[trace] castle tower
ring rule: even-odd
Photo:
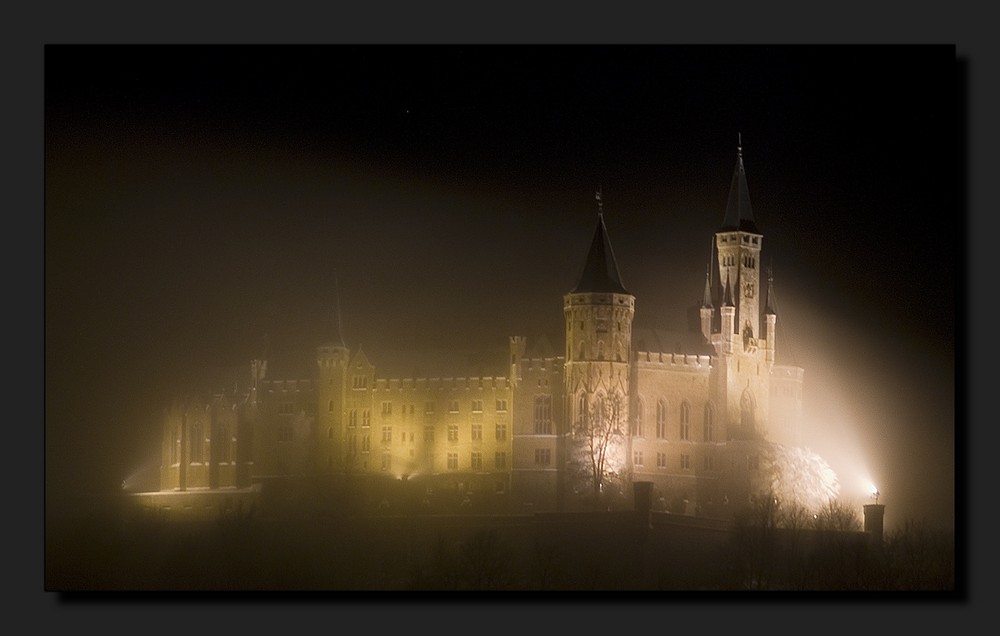
[[[566,343],[564,379],[569,428],[577,430],[593,418],[603,418],[614,427],[619,428],[623,436],[628,436],[630,388],[630,368],[632,353],[632,326],[635,298],[623,286],[605,223],[601,198],[598,192],[599,212],[594,236],[578,282],[572,291],[564,295],[564,308]],[[627,446],[607,454],[608,466],[623,469],[627,466]],[[564,436],[572,434],[571,430],[562,432]]]
[[[712,338],[720,357],[720,374],[718,378],[718,398],[725,406],[727,435],[728,439],[758,439],[767,436],[769,397],[769,378],[774,359],[773,338],[764,340],[773,335],[774,314],[765,318],[767,333],[761,333],[760,278],[759,267],[763,236],[757,228],[752,211],[740,143],[723,223],[715,235],[715,243],[719,281],[724,284],[722,305],[720,309],[720,332]]]
[[[339,298],[339,290],[337,290],[336,302],[332,315],[332,338],[317,348],[318,381],[317,390],[317,425],[316,466],[322,472],[339,472],[344,469],[347,449],[345,445],[346,425],[344,414],[347,385],[346,377],[350,351],[344,340],[343,335]]]
[[[754,222],[740,145],[738,149],[737,163],[734,172],[725,217],[721,228],[716,234],[716,247],[718,256],[719,280],[731,282],[736,312],[734,328],[742,338],[761,339],[759,293],[760,289],[759,260],[763,239]]]

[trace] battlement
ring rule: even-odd
[[[674,368],[687,368],[693,370],[711,369],[711,357],[707,355],[653,352],[637,352],[637,362],[640,367],[651,368],[673,367]]]
[[[263,388],[268,391],[307,391],[315,388],[315,382],[312,380],[264,380],[262,383]]]
[[[428,378],[380,378],[375,380],[373,390],[383,392],[465,390],[506,390],[510,388],[510,379],[505,377],[491,377],[450,377]]]

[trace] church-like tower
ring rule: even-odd
[[[715,235],[717,278],[722,287],[719,308],[719,331],[711,334],[709,340],[715,346],[720,362],[716,390],[721,402],[725,404],[727,439],[759,439],[767,436],[767,421],[769,392],[769,378],[774,361],[774,315],[768,306],[768,314],[764,317],[765,329],[762,334],[760,263],[763,236],[754,221],[740,143],[723,223]],[[707,291],[703,304],[702,330],[706,328],[705,312],[712,307]]]
[[[347,388],[347,369],[350,356],[350,351],[344,340],[340,312],[338,291],[332,318],[332,338],[317,348],[317,423],[315,435],[317,439],[315,465],[323,472],[338,472],[343,471],[352,452],[347,436],[345,417],[345,404]]]
[[[632,326],[635,298],[623,285],[605,223],[600,196],[598,192],[599,213],[593,240],[577,285],[564,296],[565,340],[566,344],[564,382],[567,405],[569,435],[579,431],[589,418],[604,418],[624,436],[628,434],[632,345]],[[607,455],[607,467],[623,469],[626,463],[626,446],[616,451],[619,456]]]

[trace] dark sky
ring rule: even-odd
[[[683,329],[687,309],[700,299],[712,236],[722,221],[740,133],[750,195],[778,296],[780,360],[806,368],[806,444],[824,455],[839,474],[846,497],[865,504],[856,482],[871,478],[880,488],[889,526],[911,517],[951,525],[954,512],[956,433],[956,284],[965,214],[962,185],[965,138],[959,126],[964,97],[952,47],[864,46],[450,46],[433,47],[49,46],[45,49],[45,352],[47,497],[112,488],[157,451],[162,406],[206,367],[247,364],[267,340],[275,375],[307,377],[316,345],[332,334],[331,311],[339,288],[345,339],[373,355],[417,347],[468,349],[503,346],[507,335],[546,335],[561,348],[561,296],[575,285],[596,221],[595,189],[603,192],[605,218],[626,287],[637,297],[636,327]]]

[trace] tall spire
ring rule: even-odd
[[[706,271],[705,284],[702,303],[702,308],[712,308],[710,276],[711,267],[709,266],[708,270]]]
[[[723,302],[723,306],[734,306],[732,289],[729,276],[727,273],[725,288],[725,293]]]
[[[767,280],[768,284],[765,308],[765,314],[771,315],[775,315],[777,314],[774,303],[773,278],[771,267],[769,265],[768,270],[768,275]]]
[[[742,155],[742,138],[740,132],[738,138],[738,152],[737,161],[731,183],[731,187],[725,215],[722,227],[722,231],[743,231],[759,233],[754,221],[746,179]]]
[[[598,221],[592,243],[578,283],[571,293],[592,292],[629,293],[623,286],[616,261],[610,241],[608,237],[603,215],[603,207],[600,188],[595,197],[598,203]]]

